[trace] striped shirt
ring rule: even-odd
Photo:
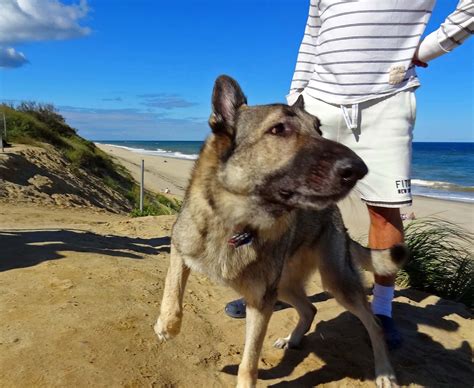
[[[402,90],[418,86],[419,82],[412,61],[416,51],[419,60],[426,62],[443,54],[458,46],[474,32],[474,0],[461,0],[454,11],[438,29],[419,42],[431,15],[436,0],[386,0],[382,1],[368,0],[311,0],[307,24],[298,55],[296,67],[291,85],[290,93],[287,97],[288,103],[292,104],[303,90],[308,95],[326,102],[339,105],[353,104],[397,93]]]

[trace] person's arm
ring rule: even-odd
[[[460,0],[454,12],[450,14],[437,30],[425,37],[421,43],[415,55],[415,59],[425,63],[446,53],[452,50],[474,33],[474,0]]]
[[[311,78],[314,68],[314,53],[318,34],[320,29],[319,8],[319,4],[320,0],[311,0],[307,22],[303,39],[298,54],[296,66],[290,88],[290,92],[286,97],[289,105],[292,105],[306,86]]]

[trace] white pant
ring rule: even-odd
[[[357,183],[356,189],[360,194],[362,200],[371,205],[395,208],[411,205],[412,200],[411,191],[411,182],[412,134],[416,116],[416,100],[413,90],[406,90],[390,96],[372,100],[345,107],[329,104],[302,93],[305,103],[305,109],[311,114],[318,117],[321,122],[321,129],[325,138],[339,142],[349,147],[361,157],[369,168],[369,174]]]

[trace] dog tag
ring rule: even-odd
[[[228,244],[233,247],[236,248],[240,247],[240,246],[248,244],[252,242],[253,238],[252,234],[248,232],[242,232],[234,235],[228,240]]]

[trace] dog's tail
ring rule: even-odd
[[[389,249],[370,249],[362,246],[358,243],[354,241],[351,241],[350,248],[351,255],[356,263],[357,263],[364,269],[383,276],[391,276],[396,274],[400,268],[402,268],[409,258],[409,251],[405,244],[397,244]]]

